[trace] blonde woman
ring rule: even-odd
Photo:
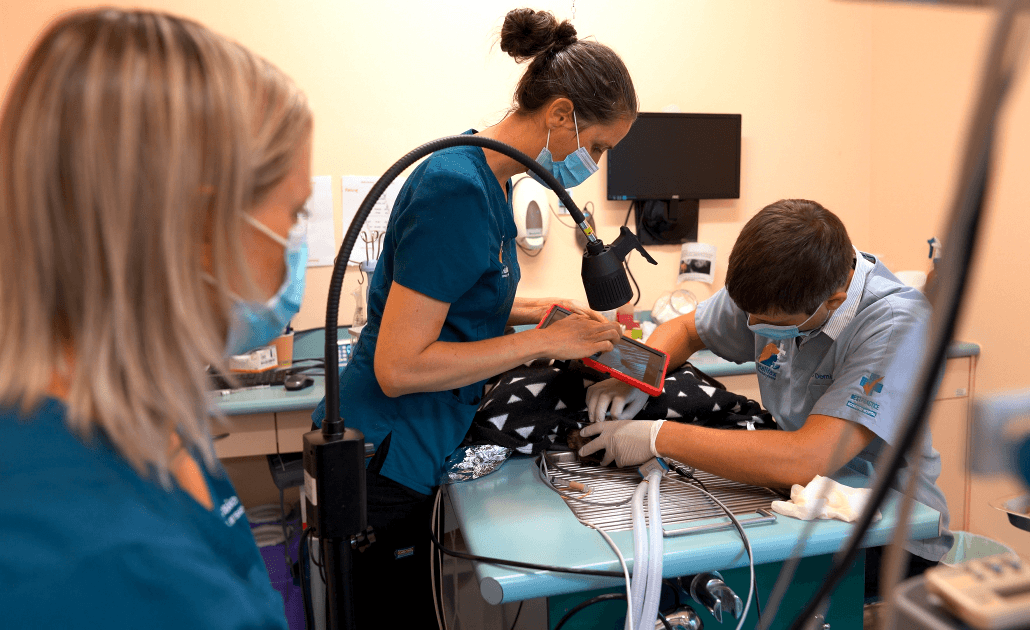
[[[311,113],[302,94],[278,69],[196,23],[160,14],[101,10],[65,15],[50,26],[32,49],[8,91],[0,120],[0,483],[0,616],[4,627],[286,628],[282,602],[270,584],[236,493],[213,454],[203,367],[221,362],[227,351],[262,343],[296,307],[304,285],[303,225],[294,227],[310,190]]]

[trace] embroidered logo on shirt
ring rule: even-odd
[[[885,376],[872,373],[867,377],[863,376],[860,380],[860,386],[862,386],[866,396],[870,396],[874,393],[880,393],[883,389],[882,381]]]
[[[220,508],[220,513],[226,525],[232,527],[245,513],[245,508],[240,502],[237,496],[233,496],[224,500]]]
[[[775,380],[777,375],[776,372],[780,367],[777,362],[779,361],[779,347],[773,343],[769,343],[763,349],[756,362],[756,368],[758,372],[770,379]]]
[[[502,265],[502,270],[501,277],[504,279],[508,278],[510,274],[509,266],[503,263],[503,256],[505,247],[502,241],[499,253],[499,261]]]
[[[850,398],[847,402],[847,406],[860,412],[872,418],[876,418],[880,405],[866,398],[864,398],[856,394],[852,394]]]

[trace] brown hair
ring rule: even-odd
[[[730,254],[726,285],[729,296],[745,312],[759,314],[811,314],[836,291],[843,287],[852,268],[855,252],[844,226],[837,216],[816,202],[798,199],[787,199],[768,205],[748,221],[738,237]]]
[[[638,102],[629,72],[620,58],[611,48],[596,42],[577,39],[576,30],[568,20],[560,22],[549,12],[522,8],[510,11],[506,16],[501,31],[501,49],[519,62],[532,59],[516,87],[513,110],[519,113],[533,113],[560,96],[572,100],[579,123],[587,125],[610,122],[623,117],[636,118]]]
[[[222,363],[229,310],[228,277],[249,279],[240,239],[241,217],[285,178],[311,131],[311,114],[303,95],[281,71],[234,43],[189,20],[153,12],[100,9],[63,15],[42,34],[12,82],[0,115],[0,272],[0,405],[32,408],[45,396],[52,377],[59,373],[68,384],[68,426],[86,438],[99,429],[141,474],[155,469],[166,483],[170,438],[176,432],[185,446],[197,448],[209,465],[213,463],[204,365]],[[208,270],[220,289],[215,292],[204,278]]]

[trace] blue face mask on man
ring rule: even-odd
[[[227,343],[227,354],[231,356],[244,353],[267,344],[282,334],[290,321],[298,312],[303,298],[308,257],[307,230],[306,219],[301,219],[292,227],[286,240],[248,214],[244,214],[244,220],[283,246],[287,270],[284,282],[274,296],[264,303],[236,299],[232,310]]]
[[[551,172],[563,187],[567,189],[579,185],[600,168],[586,149],[580,145],[579,135],[575,112],[573,112],[576,129],[577,143],[579,147],[575,152],[571,153],[561,162],[555,162],[549,149],[549,142],[550,130],[548,130],[547,142],[536,159],[538,163]],[[530,170],[529,175],[539,183],[547,188],[547,184],[537,174]]]
[[[817,314],[819,309],[818,309],[803,322],[799,325],[786,326],[767,324],[747,324],[747,327],[756,334],[774,341],[782,341],[796,338],[797,337],[807,337],[822,328],[833,312],[829,310],[823,322],[817,327],[810,330],[801,331],[800,327],[804,326]],[[748,322],[750,319],[751,314],[748,314]]]

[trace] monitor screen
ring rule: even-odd
[[[607,199],[612,200],[654,200],[740,198],[741,114],[730,114],[640,113],[626,137],[607,153]]]

